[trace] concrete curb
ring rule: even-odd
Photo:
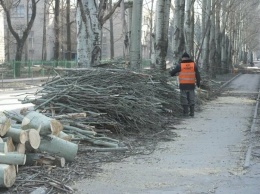
[[[260,96],[260,91],[259,89],[257,100],[256,98],[256,102],[255,109],[253,119],[250,131],[249,144],[248,151],[247,149],[244,165],[243,167],[244,169],[249,168],[250,164],[250,160],[252,151],[252,146],[253,136],[254,130],[256,126],[256,122],[258,118],[257,117],[259,104]]]
[[[33,78],[25,78],[11,79],[1,79],[0,83],[1,82],[5,83],[18,82],[24,82],[33,81],[37,81],[46,80],[50,78],[51,77],[37,77]]]
[[[241,73],[240,73],[234,77],[226,82],[222,85],[220,86],[220,90],[227,86],[229,83],[241,75]]]

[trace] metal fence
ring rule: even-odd
[[[49,68],[45,68],[48,67],[54,67],[71,68],[75,68],[77,65],[76,61],[10,61],[4,63],[0,65],[0,70],[2,79],[7,79],[16,78],[15,69],[17,65],[20,65],[20,74],[21,74],[20,78],[25,78],[40,77],[49,76],[50,72]]]
[[[26,78],[43,77],[52,75],[53,71],[51,67],[72,68],[76,68],[77,66],[77,62],[75,61],[16,61],[12,60],[14,61],[10,61],[0,64],[0,73],[1,79],[13,79],[17,78],[17,77],[15,73],[15,69],[17,65],[20,65],[20,77],[18,78]],[[146,68],[150,66],[150,60],[148,59],[143,59],[141,64],[142,68]],[[106,63],[108,61],[102,61],[102,63]]]

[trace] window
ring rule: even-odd
[[[32,14],[32,4],[29,4],[28,7],[28,18],[31,18]]]
[[[24,5],[18,5],[18,6],[12,9],[12,12],[11,17],[22,18],[25,16],[25,9]]]
[[[28,38],[28,45],[29,49],[33,49],[34,47],[34,31],[30,31]]]

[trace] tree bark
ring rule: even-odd
[[[143,0],[134,0],[133,3],[133,9],[131,29],[131,39],[130,61],[130,67],[131,69],[136,71],[140,71],[141,67],[141,45],[142,47],[141,40],[141,36],[142,32],[141,28],[142,22],[142,14]]]
[[[67,60],[70,61],[71,59],[71,49],[72,51],[71,44],[71,29],[70,14],[70,0],[66,0],[66,15],[67,31]]]
[[[24,165],[26,161],[26,156],[25,154],[21,154],[13,152],[7,152],[9,153],[1,154],[0,155],[0,163],[2,164],[17,165]]]
[[[0,145],[0,154],[5,153],[9,152],[8,151],[7,144],[6,142],[1,142]]]
[[[162,1],[157,1],[156,12],[156,19],[155,30],[156,28],[155,35],[155,46],[154,44],[155,50],[155,58],[156,56],[155,63],[156,61],[155,67],[160,70],[163,71],[167,70],[166,69],[166,59],[168,44],[168,34],[169,20],[169,16],[170,10],[171,0],[166,0]]]
[[[179,0],[175,0],[174,18],[173,39],[173,65],[178,65],[179,63],[184,50],[184,28],[184,17],[185,5],[185,1]]]
[[[110,27],[110,59],[114,59],[114,30],[113,25],[114,25],[113,21],[113,17],[114,16],[110,17],[109,21]],[[111,11],[112,8],[112,0],[109,0],[109,7]],[[123,2],[122,0],[121,5],[124,5],[124,1]],[[123,25],[124,24],[124,20],[122,20]],[[124,9],[122,6],[121,9]],[[123,34],[124,36],[124,33]]]
[[[43,36],[42,51],[42,60],[46,60],[47,58],[47,39],[46,26],[46,22],[47,8],[47,4],[45,0],[44,2],[44,10],[43,15],[44,13],[43,20]]]
[[[54,156],[56,157],[51,156],[47,156],[42,154],[34,153],[28,153],[30,154],[26,154],[26,165],[54,165],[60,167],[64,167],[65,165],[65,159],[62,157]]]
[[[194,4],[194,0],[186,0],[185,7],[185,17],[184,28],[185,46],[185,51],[188,53],[192,56],[193,56],[193,49],[192,51],[193,46],[192,46],[194,42],[194,37],[192,35],[192,31],[193,31],[192,27],[193,25],[191,24],[195,22],[191,20],[192,18],[192,12]]]
[[[54,46],[54,60],[59,60],[60,50],[60,0],[55,0],[55,4],[54,17],[54,30],[55,34],[54,32],[55,37]],[[57,64],[56,65],[57,67]]]
[[[70,162],[74,161],[75,158],[77,154],[78,149],[78,145],[62,139],[52,135],[48,135],[48,136],[42,138],[39,148],[40,151],[44,151],[49,153],[54,154],[61,157],[64,157],[66,161]]]
[[[77,13],[77,18],[76,16],[77,22],[77,57],[79,66],[84,67],[92,67],[99,64],[101,59],[101,25],[99,21],[98,20],[98,7],[95,1],[91,0],[79,0],[78,2]]]

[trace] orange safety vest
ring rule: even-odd
[[[196,77],[195,76],[195,64],[194,62],[190,62],[188,63],[181,63],[181,71],[179,73],[179,83],[182,84],[195,84]]]

